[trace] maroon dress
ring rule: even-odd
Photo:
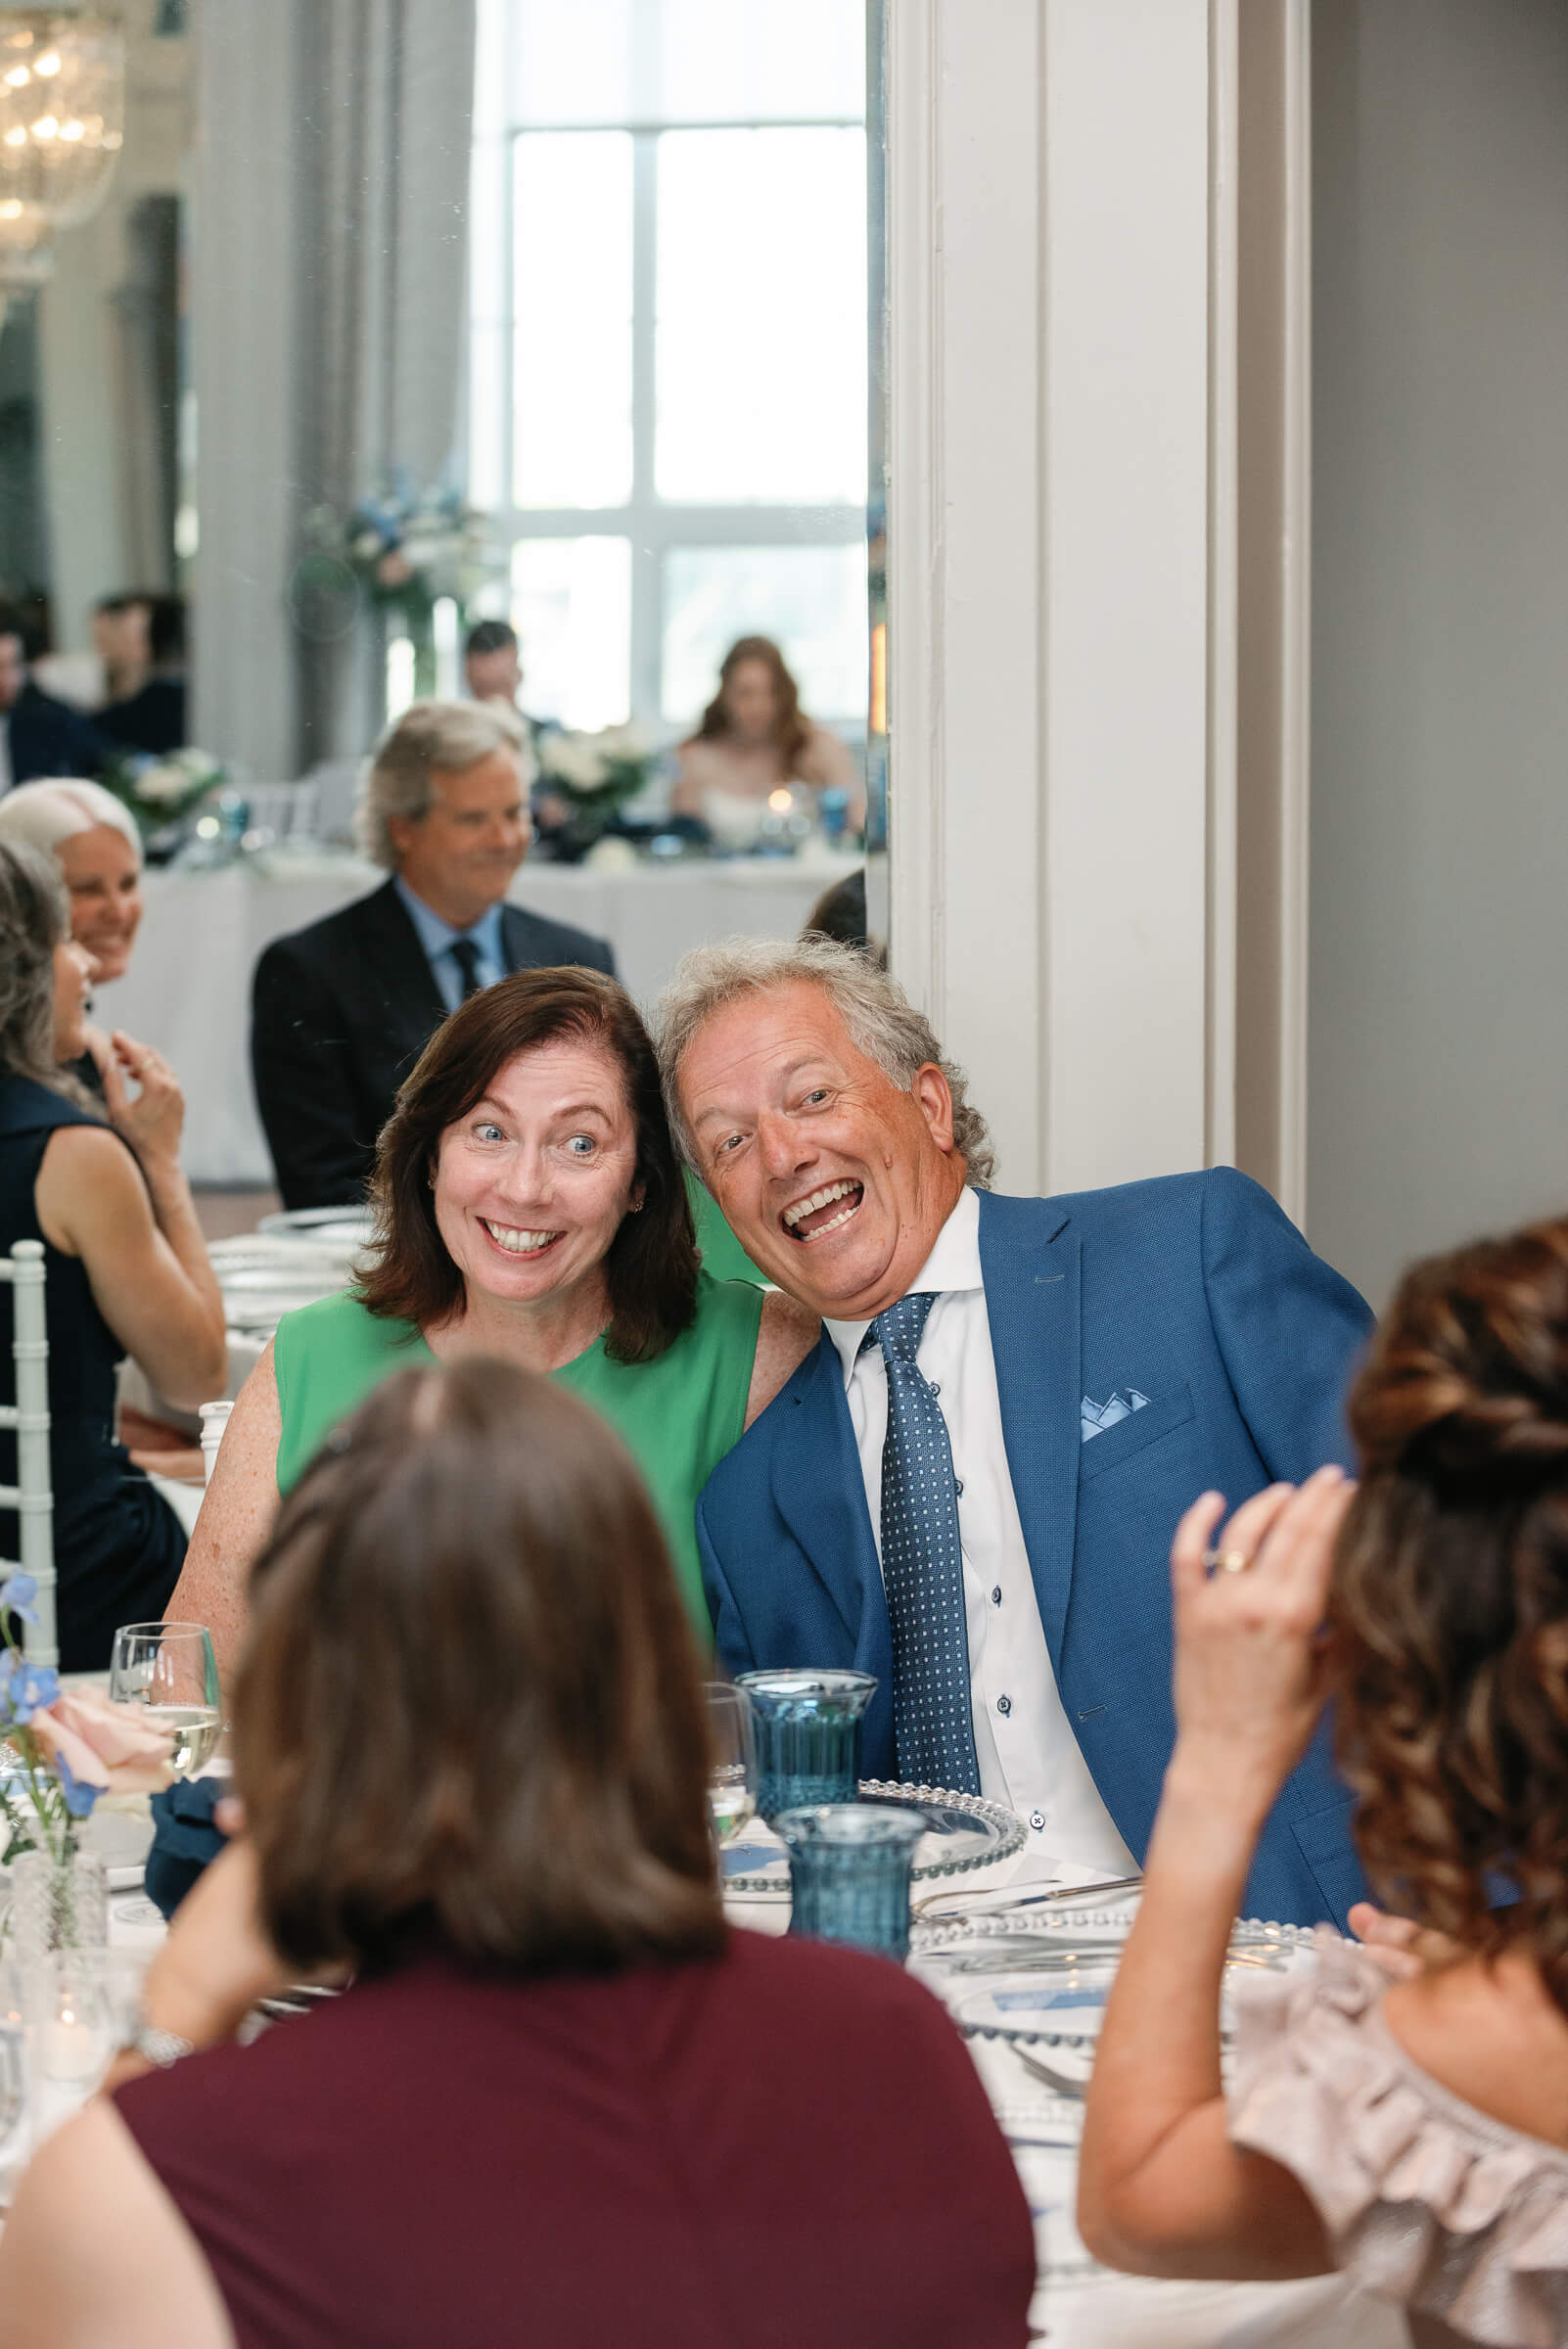
[[[127,2084],[115,2094],[119,2114],[206,2253],[242,2349],[497,2349],[503,2342],[576,2349],[787,2349],[817,2339],[867,2349],[1023,2349],[1034,2278],[1033,2231],[1019,2182],[964,2046],[933,1998],[892,1963],[815,1944],[732,1932],[722,1958],[602,1976],[504,1982],[428,1960],[361,1985],[308,2016],[274,2027],[250,2049],[223,2047]]]

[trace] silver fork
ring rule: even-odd
[[[1032,2076],[1058,2095],[1075,2101],[1084,2101],[1087,2079],[1075,2079],[1054,2069],[1027,2052],[1015,2043],[1003,2042],[1009,2051]]]
[[[1064,1886],[990,1903],[977,1913],[1000,1914],[1016,1909],[1082,1901],[1088,1902],[1140,1888],[1143,1880],[1140,1875],[1086,1885]],[[940,1904],[958,1902],[960,1907],[948,1914],[962,1914],[966,1906],[973,1907],[981,1896],[949,1890],[925,1896],[911,1905],[911,1915],[923,1916],[937,1909]]]

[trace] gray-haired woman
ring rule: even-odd
[[[124,975],[144,909],[142,891],[143,860],[138,828],[126,806],[102,786],[88,781],[65,778],[40,780],[15,787],[0,800],[0,844],[32,848],[52,854],[64,874],[69,898],[71,937],[94,957],[98,984],[109,984]]]
[[[70,940],[67,889],[51,859],[33,848],[0,845],[0,1253],[26,1237],[45,1248],[60,1661],[67,1671],[103,1668],[118,1624],[161,1617],[184,1557],[185,1536],[171,1509],[114,1438],[116,1363],[128,1352],[170,1400],[193,1407],[222,1388],[226,1367],[223,1311],[177,1151],[184,1109],[178,1082],[160,1056],[120,1032],[94,1047],[105,1093],[103,1108],[62,1070],[88,1046],[83,1004],[97,966],[83,945]],[[0,1290],[0,1399],[13,1400],[9,1288]],[[0,1438],[0,1482],[15,1482],[14,1437]],[[14,1524],[0,1513],[0,1548],[15,1551]]]

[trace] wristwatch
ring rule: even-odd
[[[194,2043],[178,2034],[151,2024],[144,2015],[139,2015],[134,2032],[123,2042],[123,2051],[134,2052],[156,2068],[167,2069],[195,2051]]]

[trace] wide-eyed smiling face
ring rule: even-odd
[[[928,1063],[903,1089],[856,1048],[824,990],[805,981],[739,998],[703,1025],[680,1061],[677,1083],[684,1118],[695,1143],[700,1172],[747,1253],[777,1284],[824,1316],[866,1320],[907,1293],[962,1189],[966,1168],[952,1141],[950,1092],[940,1071]]]
[[[635,1174],[637,1135],[622,1071],[610,1050],[593,1038],[572,1037],[536,1046],[505,1063],[473,1110],[442,1132],[433,1176],[437,1226],[469,1291],[498,1302],[527,1305],[605,1282],[604,1258],[626,1214],[641,1204]]]

